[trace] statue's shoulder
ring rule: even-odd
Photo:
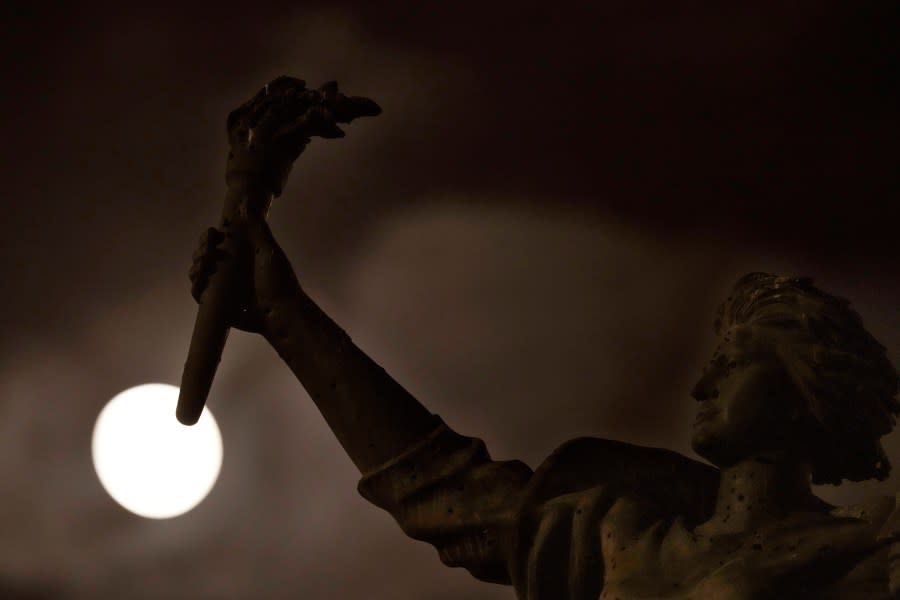
[[[625,493],[638,496],[659,506],[662,513],[685,516],[687,522],[703,518],[712,513],[719,479],[718,469],[667,449],[641,446],[618,441],[586,437],[581,437],[567,442],[555,450],[536,470],[528,486],[527,495],[532,502],[545,501],[557,496],[585,491],[601,485]]]
[[[869,522],[876,531],[879,540],[891,540],[900,539],[900,507],[894,496],[886,496],[882,495],[870,498],[860,503],[836,507],[830,513],[836,517],[860,519]]]
[[[895,497],[883,495],[869,498],[859,503],[838,506],[831,510],[831,515],[843,518],[852,518],[866,521],[880,527],[887,525],[889,521],[896,520],[900,528],[900,514],[895,511],[896,504]]]

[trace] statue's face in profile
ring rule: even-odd
[[[730,332],[723,337],[708,367],[692,391],[692,396],[699,402],[693,431],[692,446],[697,453],[719,467],[726,467],[754,455],[795,451],[801,432],[798,424],[805,410],[783,364],[774,350],[775,339],[757,328],[746,327]]]

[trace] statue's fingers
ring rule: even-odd
[[[192,255],[192,259],[195,263],[202,260],[209,252],[209,240],[207,234],[203,234],[197,246],[196,246]]]
[[[224,240],[224,234],[216,229],[211,228],[201,235],[200,243],[194,251],[192,257],[192,264],[189,272],[189,276],[192,281],[201,274],[205,277],[215,272],[217,268],[217,261],[227,258],[228,254],[217,246]]]
[[[195,255],[197,250],[200,248],[204,248],[208,245],[210,233],[210,229],[214,228],[210,228],[203,231],[199,237],[195,249]]]
[[[215,272],[216,266],[214,262],[210,265],[208,261],[201,259],[195,259],[188,271],[188,276],[191,283],[191,295],[199,302],[201,296],[208,283],[210,275]]]
[[[224,233],[213,227],[210,227],[202,233],[198,241],[196,249],[195,248],[194,258],[198,258],[208,253],[225,239]]]
[[[228,257],[223,251],[216,249],[214,250],[200,253],[194,260],[191,268],[204,275],[208,276],[216,272],[218,261]]]

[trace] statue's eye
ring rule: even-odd
[[[727,363],[727,368],[729,371],[734,369],[738,367],[739,363],[734,360],[732,360]]]

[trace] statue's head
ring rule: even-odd
[[[814,482],[837,484],[844,480],[886,479],[891,467],[879,439],[892,430],[900,405],[896,399],[898,376],[886,355],[885,350],[864,328],[861,319],[846,300],[822,292],[807,279],[752,272],[738,280],[730,297],[720,306],[714,328],[721,341],[710,363],[691,394],[700,403],[691,443],[697,453],[723,468],[752,456],[792,458],[809,464]]]

